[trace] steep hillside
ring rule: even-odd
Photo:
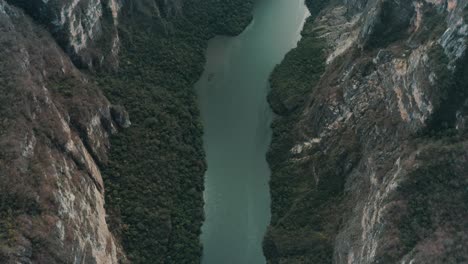
[[[0,129],[0,263],[7,263],[117,263],[117,250],[114,238],[110,233],[106,223],[104,207],[104,186],[98,164],[106,162],[109,145],[109,135],[117,131],[118,123],[112,117],[112,109],[120,109],[110,105],[97,86],[76,69],[68,57],[55,42],[47,31],[37,25],[19,9],[0,1],[0,44],[1,48],[0,79],[1,124]]]
[[[250,21],[251,2],[238,0],[210,1],[180,0],[169,1],[149,0],[128,1],[106,0],[7,0],[0,0],[0,100],[2,104],[0,123],[0,263],[164,263],[196,263],[200,261],[201,248],[198,237],[203,216],[203,174],[205,169],[204,156],[201,145],[201,130],[192,86],[202,71],[206,41],[215,34],[234,34],[240,32]]]
[[[468,2],[464,0],[419,1],[381,0],[310,0],[306,1],[313,14],[306,24],[298,48],[289,53],[282,64],[276,68],[271,78],[272,90],[268,100],[278,116],[273,124],[274,136],[268,159],[273,172],[271,182],[272,204],[272,221],[264,242],[264,251],[270,263],[468,263],[467,208],[468,191],[468,145],[466,125],[468,104],[468,91],[466,43],[468,31],[467,18]]]

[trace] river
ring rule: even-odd
[[[295,47],[300,37],[300,32],[308,12],[303,0],[257,0],[253,12],[254,20],[241,35],[234,37],[217,37],[211,40],[207,52],[207,62],[204,73],[196,85],[204,130],[204,147],[207,155],[208,169],[205,176],[205,190],[204,194],[206,219],[203,225],[201,240],[204,247],[202,264],[261,264],[266,262],[262,250],[262,240],[270,219],[270,197],[268,184],[270,173],[265,157],[271,138],[270,124],[272,117],[272,113],[266,101],[269,76],[276,64],[280,63],[286,53]]]

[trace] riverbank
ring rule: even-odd
[[[113,136],[108,165],[103,169],[106,191],[106,205],[111,231],[121,239],[125,252],[132,263],[200,263],[202,247],[199,240],[201,224],[204,218],[202,193],[204,189],[205,156],[202,146],[203,127],[200,122],[195,92],[193,86],[202,72],[205,59],[204,55],[208,39],[217,34],[237,35],[250,21],[251,1],[234,1],[185,1],[183,7],[167,6],[162,9],[168,11],[159,17],[148,16],[144,9],[128,9],[120,26],[122,46],[119,71],[113,73],[103,73],[98,82],[112,103],[126,106],[133,126]]]
[[[308,101],[308,97],[318,83],[325,69],[325,59],[324,52],[325,42],[319,38],[315,23],[316,16],[320,11],[317,6],[311,5],[312,15],[308,19],[302,31],[302,38],[295,49],[291,50],[273,72],[270,78],[271,91],[268,95],[268,101],[273,111],[277,114],[272,124],[273,136],[267,157],[272,173],[270,184],[270,189],[272,200],[272,217],[269,230],[265,237],[263,246],[264,252],[268,260],[274,263],[282,259],[297,261],[302,259],[312,263],[330,263],[332,250],[329,234],[318,230],[327,230],[324,226],[331,224],[321,220],[319,211],[323,203],[333,195],[333,190],[318,191],[310,183],[310,174],[304,171],[311,169],[300,165],[300,161],[295,161],[292,157],[291,151],[295,146],[297,135],[294,128],[299,121]],[[321,172],[334,164],[324,164],[316,169]],[[297,205],[297,198],[307,194],[308,198]],[[330,188],[335,189],[334,184],[341,184],[337,180]],[[324,182],[324,187],[328,184]]]

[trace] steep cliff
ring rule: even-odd
[[[0,112],[0,263],[7,263],[182,263],[199,263],[201,248],[198,237],[203,216],[203,190],[204,156],[201,145],[201,131],[193,86],[202,70],[207,39],[216,34],[236,34],[250,21],[251,1],[140,0],[136,1],[96,0],[0,0]],[[106,97],[118,105],[112,106]]]
[[[91,68],[105,65],[115,67],[118,62],[118,55],[120,43],[117,30],[119,10],[122,5],[119,0],[50,0],[46,1],[38,0],[6,0],[11,4],[21,8],[39,24],[47,28],[51,33],[61,47],[69,54],[76,65]]]
[[[273,172],[271,181],[272,203],[272,221],[264,242],[264,251],[270,263],[464,263],[468,261],[467,247],[468,191],[468,145],[466,125],[468,100],[468,64],[466,50],[468,23],[468,0],[413,1],[387,0],[344,0],[340,1],[311,0],[306,1],[313,14],[306,24],[298,48],[289,53],[282,64],[275,69],[271,79],[272,90],[268,100],[278,116],[273,124],[274,136],[268,158]]]
[[[1,52],[0,89],[1,93],[0,160],[0,263],[117,263],[117,247],[106,223],[104,207],[104,186],[98,164],[106,162],[109,145],[109,135],[117,131],[117,124],[112,120],[111,106],[93,82],[78,71],[46,30],[39,27],[19,9],[0,1],[0,40]]]

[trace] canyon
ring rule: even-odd
[[[0,263],[198,263],[212,263],[202,255],[220,251],[215,261],[225,258],[236,263],[250,263],[229,256],[237,251],[212,249],[217,240],[221,247],[238,235],[237,243],[248,242],[233,226],[250,202],[239,196],[238,206],[222,205],[235,214],[229,220],[226,242],[215,237],[211,243],[206,240],[211,222],[209,193],[221,191],[213,181],[217,155],[210,146],[224,147],[208,138],[226,128],[233,130],[247,124],[234,122],[218,127],[223,122],[208,102],[217,98],[200,88],[200,83],[216,83],[228,93],[237,85],[223,82],[210,66],[212,49],[249,35],[264,20],[254,18],[261,6],[265,18],[276,19],[280,16],[265,5],[269,1],[286,4],[285,0],[137,0],[0,0]],[[238,167],[235,174],[221,173],[227,167],[220,163],[216,175],[225,175],[222,184],[236,187],[227,181],[241,173],[259,181],[258,185],[246,183],[267,200],[251,198],[263,223],[241,233],[255,232],[255,263],[406,263],[466,263],[468,243],[468,70],[467,66],[468,0],[305,0],[310,15],[303,26],[300,40],[294,49],[299,23],[290,27],[281,40],[288,42],[264,68],[256,66],[251,71],[262,68],[261,81],[247,86],[247,67],[239,65],[239,83],[256,98],[251,108],[238,102],[251,102],[249,97],[236,101],[239,117],[257,118],[251,111],[268,112],[267,101],[274,115],[268,132],[269,114],[262,121],[262,144],[232,141],[235,147],[254,147],[255,158],[239,155],[233,159],[252,161],[262,172]],[[266,20],[265,30],[278,30],[288,22]],[[303,13],[290,12],[282,18],[290,21],[304,18]],[[251,57],[265,53],[280,42],[264,48],[256,46]],[[237,117],[233,107],[232,121]]]

